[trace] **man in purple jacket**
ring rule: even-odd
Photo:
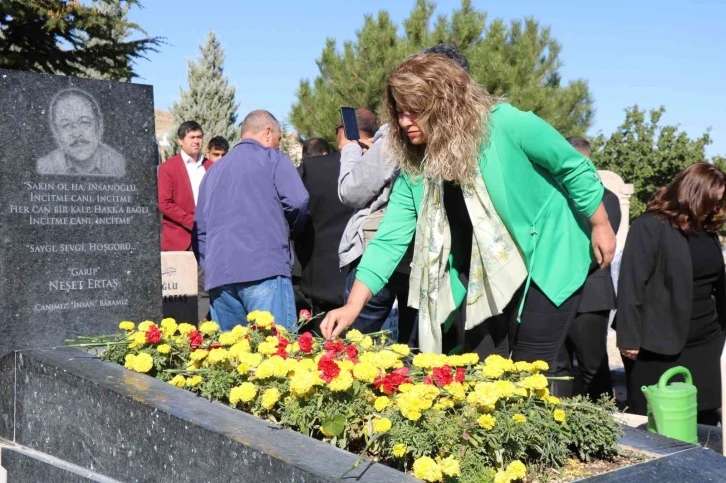
[[[205,287],[210,293],[213,317],[225,331],[238,324],[246,324],[246,315],[254,310],[269,311],[274,315],[276,323],[293,330],[296,324],[295,303],[291,279],[293,258],[289,239],[303,229],[308,216],[308,194],[291,160],[278,149],[281,136],[280,125],[273,115],[263,110],[256,110],[247,115],[241,126],[241,142],[211,168],[205,176],[200,187],[195,219],[195,250],[206,275]]]

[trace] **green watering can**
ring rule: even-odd
[[[697,427],[697,389],[692,383],[692,377],[690,372],[686,367],[678,366],[668,370],[661,376],[657,385],[643,386],[642,390],[647,400],[648,431],[654,433],[693,444],[698,444]],[[686,382],[676,382],[668,384],[669,380],[676,375],[684,375]]]

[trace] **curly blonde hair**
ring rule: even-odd
[[[418,54],[412,56],[401,64],[388,79],[385,92],[385,116],[391,127],[387,140],[387,146],[392,158],[407,175],[421,175],[428,179],[441,179],[467,186],[473,181],[482,145],[488,139],[488,122],[489,114],[500,99],[493,97],[468,74],[454,62],[444,56],[433,54]],[[427,138],[426,145],[413,145],[406,134],[398,125],[398,113],[405,111],[418,114],[417,126]]]

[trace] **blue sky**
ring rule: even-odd
[[[710,126],[713,144],[707,148],[707,155],[726,155],[726,67],[723,50],[726,45],[726,2],[716,0],[706,1],[642,0],[598,2],[576,1],[529,1],[485,2],[474,0],[474,6],[488,11],[489,18],[520,19],[528,15],[551,27],[553,36],[563,45],[563,79],[587,78],[595,99],[596,115],[590,134],[612,132],[624,119],[623,108],[637,103],[644,108],[666,107],[665,123],[678,125],[694,138]],[[143,78],[136,82],[154,85],[156,108],[168,109],[179,96],[179,87],[186,87],[187,61],[198,56],[198,48],[211,28],[219,36],[226,53],[225,73],[236,86],[241,116],[253,109],[265,108],[282,119],[287,118],[300,78],[314,78],[317,73],[315,59],[319,57],[327,36],[341,41],[355,38],[355,32],[362,24],[364,14],[386,9],[400,26],[414,4],[413,0],[368,0],[364,2],[324,0],[280,0],[269,2],[252,2],[248,0],[145,0],[143,9],[134,8],[130,17],[152,35],[166,37],[167,43],[147,61],[139,61],[135,71]],[[449,13],[460,4],[459,0],[439,0],[436,13]]]

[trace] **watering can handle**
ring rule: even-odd
[[[668,383],[671,378],[677,375],[685,375],[685,382],[688,384],[692,384],[692,376],[689,370],[682,366],[677,366],[668,370],[660,377],[658,385],[659,389],[664,389]]]

